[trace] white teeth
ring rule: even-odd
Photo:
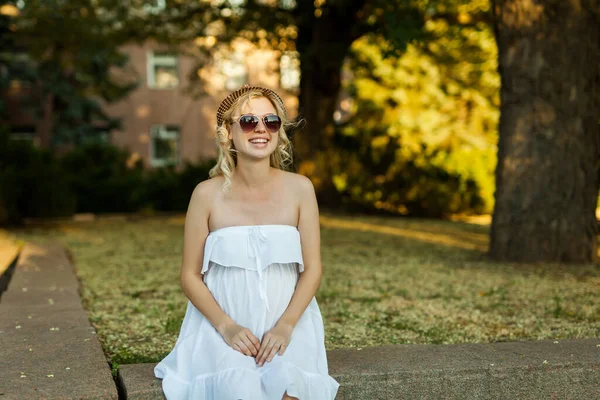
[[[267,140],[265,139],[254,139],[249,141],[252,143],[267,143]]]

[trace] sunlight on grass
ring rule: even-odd
[[[418,231],[411,229],[407,229],[398,227],[384,226],[370,223],[338,218],[332,218],[321,216],[321,225],[328,228],[349,229],[377,233],[400,236],[405,238],[414,239],[428,243],[436,244],[465,249],[474,249],[482,251],[487,251],[488,245],[488,236],[485,234],[470,234],[459,229],[455,229],[451,232]]]
[[[565,266],[546,264],[525,264],[493,263],[486,259],[489,226],[462,222],[382,217],[351,217],[321,214],[321,238],[323,277],[317,296],[325,323],[327,348],[356,347],[398,343],[442,343],[485,342],[530,339],[556,339],[600,336],[600,265]],[[119,363],[156,362],[168,353],[176,341],[187,302],[179,285],[184,216],[152,218],[129,221],[122,219],[99,219],[93,222],[56,225],[11,232],[18,238],[30,240],[57,240],[70,248],[74,255],[84,303],[108,357]]]
[[[18,255],[22,246],[24,243],[15,239],[15,237],[5,230],[0,229],[0,274],[3,274],[10,266],[14,261]]]

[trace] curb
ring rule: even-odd
[[[328,352],[329,372],[340,384],[336,400],[439,399],[532,399],[600,399],[600,339],[577,339],[560,341],[535,341],[482,344],[426,345],[396,345],[357,349],[341,349]],[[129,400],[163,400],[161,381],[153,376],[154,363],[121,365],[120,371],[123,387]]]
[[[2,346],[2,356],[0,360],[0,399],[107,399],[114,400],[118,399],[117,389],[112,378],[111,372],[94,329],[90,324],[79,295],[79,285],[64,248],[54,245],[37,245],[27,242],[14,266],[10,280],[4,278],[7,286],[0,300],[0,342]]]

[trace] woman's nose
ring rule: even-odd
[[[258,124],[256,126],[254,130],[254,131],[258,132],[262,132],[266,131],[266,127],[265,127],[263,119],[259,118]]]

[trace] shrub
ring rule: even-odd
[[[144,208],[159,211],[186,211],[192,193],[196,185],[202,181],[208,179],[208,172],[214,163],[214,159],[196,164],[186,162],[181,172],[177,172],[173,167],[167,167],[148,171],[147,177],[145,182],[144,201]]]
[[[0,132],[0,224],[18,224],[26,217],[56,217],[72,215],[76,207],[76,196],[70,189],[60,165],[50,152],[38,150],[30,142],[10,140],[7,132]]]
[[[144,170],[142,161],[129,162],[131,156],[129,152],[115,146],[98,143],[90,143],[79,146],[62,157],[61,161],[63,168],[66,172],[67,180],[77,197],[77,212],[92,212],[96,213],[109,212],[133,212],[138,210],[143,203],[144,183]]]

